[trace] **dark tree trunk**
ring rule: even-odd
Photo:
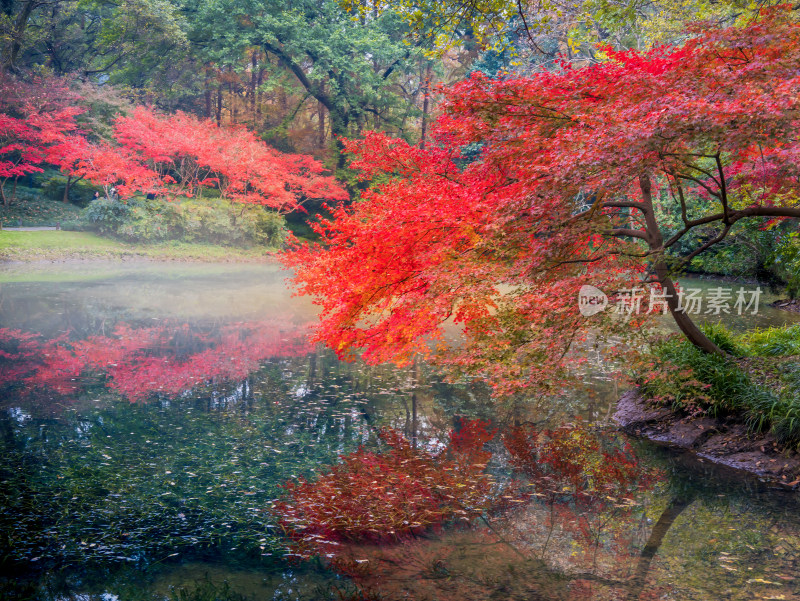
[[[229,100],[230,106],[229,110],[230,120],[232,124],[236,124],[237,120],[237,114],[236,91],[233,82],[229,82],[228,86]]]
[[[423,101],[421,131],[420,148],[425,149],[427,133],[429,106],[430,79],[431,75],[431,65],[428,61],[425,71],[425,80],[423,84]]]
[[[222,89],[222,85],[220,84],[217,89],[216,108],[216,123],[219,128],[221,126],[222,118],[222,108],[223,104],[222,100],[223,100],[222,96],[223,92]]]
[[[212,117],[212,92],[210,88],[208,75],[206,75],[204,86],[205,114],[205,118],[210,120]]]
[[[344,168],[346,162],[346,158],[343,153],[343,144],[338,138],[347,134],[350,117],[348,110],[341,103],[345,101],[341,96],[335,97],[331,95],[330,89],[326,90],[324,85],[310,80],[302,66],[293,60],[279,45],[264,43],[264,50],[272,54],[290,70],[307,92],[321,103],[328,110],[331,134],[335,139],[338,153],[337,160],[337,169]]]
[[[251,72],[249,94],[249,99],[251,118],[254,126],[256,122],[256,91],[258,76],[258,59],[257,52],[255,49],[251,55]]]
[[[13,28],[10,43],[3,59],[3,66],[4,70],[14,71],[17,59],[22,46],[22,40],[35,5],[34,0],[28,0],[18,15]]]
[[[692,344],[709,353],[721,355],[725,354],[715,343],[708,338],[692,320],[680,305],[676,288],[664,259],[665,248],[663,238],[655,217],[650,178],[644,174],[640,179],[640,187],[642,194],[642,202],[649,248],[654,259],[653,266],[657,279],[667,296],[667,305],[672,316],[681,331]]]
[[[66,203],[69,202],[69,194],[72,181],[72,176],[70,175],[69,174],[64,188],[63,198],[62,196],[62,202]]]
[[[326,139],[325,130],[325,108],[323,104],[318,102],[318,144],[320,148],[324,148]]]
[[[263,78],[265,71],[264,67],[259,69],[257,82],[255,103],[256,109],[256,113],[257,117],[260,117],[262,113],[261,100],[261,96],[260,87],[263,82]]]

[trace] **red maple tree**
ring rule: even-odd
[[[161,115],[147,108],[139,107],[129,115],[118,118],[114,128],[114,135],[121,151],[157,175],[162,185],[158,192],[168,196],[201,194],[204,187],[218,188],[222,197],[236,202],[259,204],[284,212],[297,209],[304,198],[318,198],[334,200],[347,200],[347,194],[334,178],[325,174],[325,167],[311,156],[284,154],[268,146],[252,132],[243,127],[219,127],[210,121],[202,121],[188,114]]]
[[[112,197],[111,188],[123,199],[136,193],[161,195],[170,198],[202,194],[203,188],[217,188],[222,197],[235,202],[257,204],[282,212],[294,211],[307,199],[346,200],[349,196],[318,160],[310,156],[282,153],[270,147],[243,126],[222,128],[184,113],[164,115],[143,107],[136,108],[128,115],[118,116],[113,127],[113,140],[97,140],[97,133],[80,130],[75,118],[86,111],[81,98],[59,79],[43,79],[28,83],[5,77],[0,82],[0,198],[7,204],[6,183],[31,173],[41,172],[45,164],[56,166],[71,180],[84,178],[104,188],[107,197]]]
[[[15,197],[17,179],[26,175],[43,171],[43,164],[51,162],[55,149],[68,147],[68,141],[78,137],[79,129],[75,118],[85,110],[74,105],[75,98],[61,80],[43,79],[28,83],[4,77],[0,81],[0,198],[5,206]],[[13,188],[9,195],[6,186],[9,181],[13,181]]]
[[[316,336],[346,357],[360,348],[366,361],[405,361],[418,352],[427,353],[448,319],[463,324],[467,342],[446,359],[456,368],[482,373],[502,392],[557,383],[570,364],[569,345],[588,329],[612,333],[635,329],[605,314],[581,316],[576,298],[585,283],[613,293],[642,286],[647,277],[658,284],[679,327],[693,343],[710,352],[721,353],[681,308],[673,277],[682,264],[722,240],[736,223],[748,219],[800,217],[797,120],[800,109],[800,27],[783,6],[765,11],[760,20],[740,29],[700,31],[680,48],[659,47],[645,53],[604,49],[608,60],[578,69],[565,63],[558,71],[495,79],[476,74],[445,92],[447,103],[434,131],[439,144],[423,151],[377,132],[346,144],[364,178],[374,178],[376,184],[356,205],[335,209],[333,219],[318,224],[322,245],[299,246],[284,259],[295,270],[298,291],[314,296],[322,307],[322,321]],[[668,263],[666,252],[696,227],[717,228],[677,265]],[[656,202],[673,202],[682,216],[679,228],[669,231],[656,220]],[[703,195],[714,203],[712,212],[700,212],[693,201]]]

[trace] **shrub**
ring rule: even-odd
[[[61,222],[61,229],[67,231],[90,231],[94,229],[93,224],[87,220],[82,218],[78,218],[80,219],[68,220]]]
[[[287,235],[286,221],[282,216],[274,212],[263,210],[257,213],[256,221],[256,225],[259,236],[266,245],[279,248],[283,246]]]
[[[136,202],[133,198],[126,201],[114,200],[102,196],[95,199],[87,206],[82,215],[97,231],[103,234],[115,234],[120,226],[124,224],[128,218],[131,210]]]
[[[771,267],[786,283],[788,296],[793,299],[800,297],[800,235],[796,232],[791,232],[782,238],[774,252],[771,259]]]
[[[238,205],[226,200],[217,198],[187,199],[175,200],[134,198],[123,201],[101,198],[92,201],[83,214],[87,222],[101,233],[115,235],[128,241],[145,243],[175,240],[244,246],[259,244],[279,246],[283,243],[286,233],[285,223],[282,216],[255,205]]]
[[[158,242],[175,238],[174,226],[170,227],[170,218],[165,214],[168,209],[164,207],[160,213],[157,208],[150,206],[149,200],[141,203],[134,204],[130,209],[123,223],[118,226],[116,232],[119,237],[132,242]]]

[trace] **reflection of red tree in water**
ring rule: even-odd
[[[434,458],[394,436],[386,453],[360,451],[346,456],[316,480],[287,485],[287,495],[273,508],[291,539],[293,550],[303,556],[324,555],[334,569],[353,579],[366,600],[372,594],[381,599],[457,599],[488,598],[493,591],[509,599],[617,599],[621,593],[632,599],[654,598],[664,591],[639,587],[650,564],[642,561],[630,534],[638,525],[636,496],[653,486],[658,474],[640,464],[630,447],[616,436],[573,426],[540,432],[531,426],[513,429],[502,437],[520,480],[499,490],[483,471],[491,455],[483,445],[494,436],[482,422],[468,422],[450,436],[449,450]],[[432,526],[466,517],[476,526],[481,515],[488,519],[487,528],[447,531],[438,537],[418,536]],[[522,511],[500,512],[511,504]],[[473,511],[460,513],[468,505]]]
[[[552,537],[560,536],[562,548],[565,541],[570,542],[568,562],[581,571],[570,589],[576,598],[599,599],[596,589],[597,584],[623,586],[631,592],[630,569],[636,564],[640,554],[634,540],[640,507],[636,500],[640,494],[653,488],[661,472],[640,464],[629,444],[615,434],[571,426],[541,431],[529,425],[512,429],[503,440],[515,469],[525,477],[531,495],[544,502],[538,511],[532,511],[540,520],[532,530],[538,534],[532,541],[529,532],[516,532],[513,537],[529,548],[539,547],[536,553],[546,557]]]
[[[106,374],[108,386],[130,400],[142,400],[155,391],[173,396],[202,383],[214,380],[240,380],[258,368],[266,358],[298,356],[310,350],[302,328],[285,321],[267,321],[230,324],[216,328],[211,332],[199,332],[187,325],[164,325],[148,328],[133,328],[126,324],[118,324],[111,336],[92,336],[83,340],[69,341],[66,335],[45,341],[33,334],[7,329],[0,329],[0,385],[19,382],[32,387],[45,387],[63,394],[71,393],[80,387],[76,379],[85,374]]]
[[[391,542],[408,538],[449,521],[468,521],[482,514],[491,505],[493,481],[484,471],[485,463],[492,456],[482,446],[495,435],[486,429],[487,423],[479,420],[462,422],[458,433],[451,434],[451,440],[446,450],[435,456],[415,448],[398,432],[389,428],[380,430],[380,438],[389,448],[381,453],[369,452],[362,448],[353,453],[341,457],[342,462],[329,468],[314,481],[303,479],[285,484],[286,495],[275,503],[273,510],[284,530],[291,537],[293,550],[301,556],[328,555],[336,566],[336,553],[343,543],[368,543]]]

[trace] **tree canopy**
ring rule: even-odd
[[[633,325],[605,314],[589,317],[580,314],[576,297],[586,283],[611,292],[630,290],[650,279],[661,288],[643,304],[652,315],[668,309],[689,339],[709,352],[720,352],[683,311],[673,277],[681,265],[672,264],[665,253],[696,226],[717,227],[683,262],[723,240],[737,222],[749,219],[800,217],[798,199],[797,134],[800,28],[786,9],[766,10],[758,21],[745,27],[701,32],[680,47],[659,47],[647,52],[604,50],[609,60],[580,68],[564,63],[558,71],[494,80],[478,74],[446,91],[445,109],[435,128],[438,147],[421,150],[377,132],[347,144],[364,176],[378,182],[357,205],[339,208],[317,227],[324,244],[299,247],[285,258],[295,270],[299,292],[315,296],[323,311],[317,337],[346,357],[360,348],[368,361],[408,361],[414,353],[430,351],[429,337],[442,339],[442,325],[451,319],[463,325],[468,342],[445,357],[454,366],[489,375],[501,391],[555,382],[568,366],[570,344],[590,329],[619,334]],[[656,219],[658,203],[676,203],[682,217],[678,227],[671,231]],[[478,158],[465,164],[463,149],[472,145],[481,148]]]

